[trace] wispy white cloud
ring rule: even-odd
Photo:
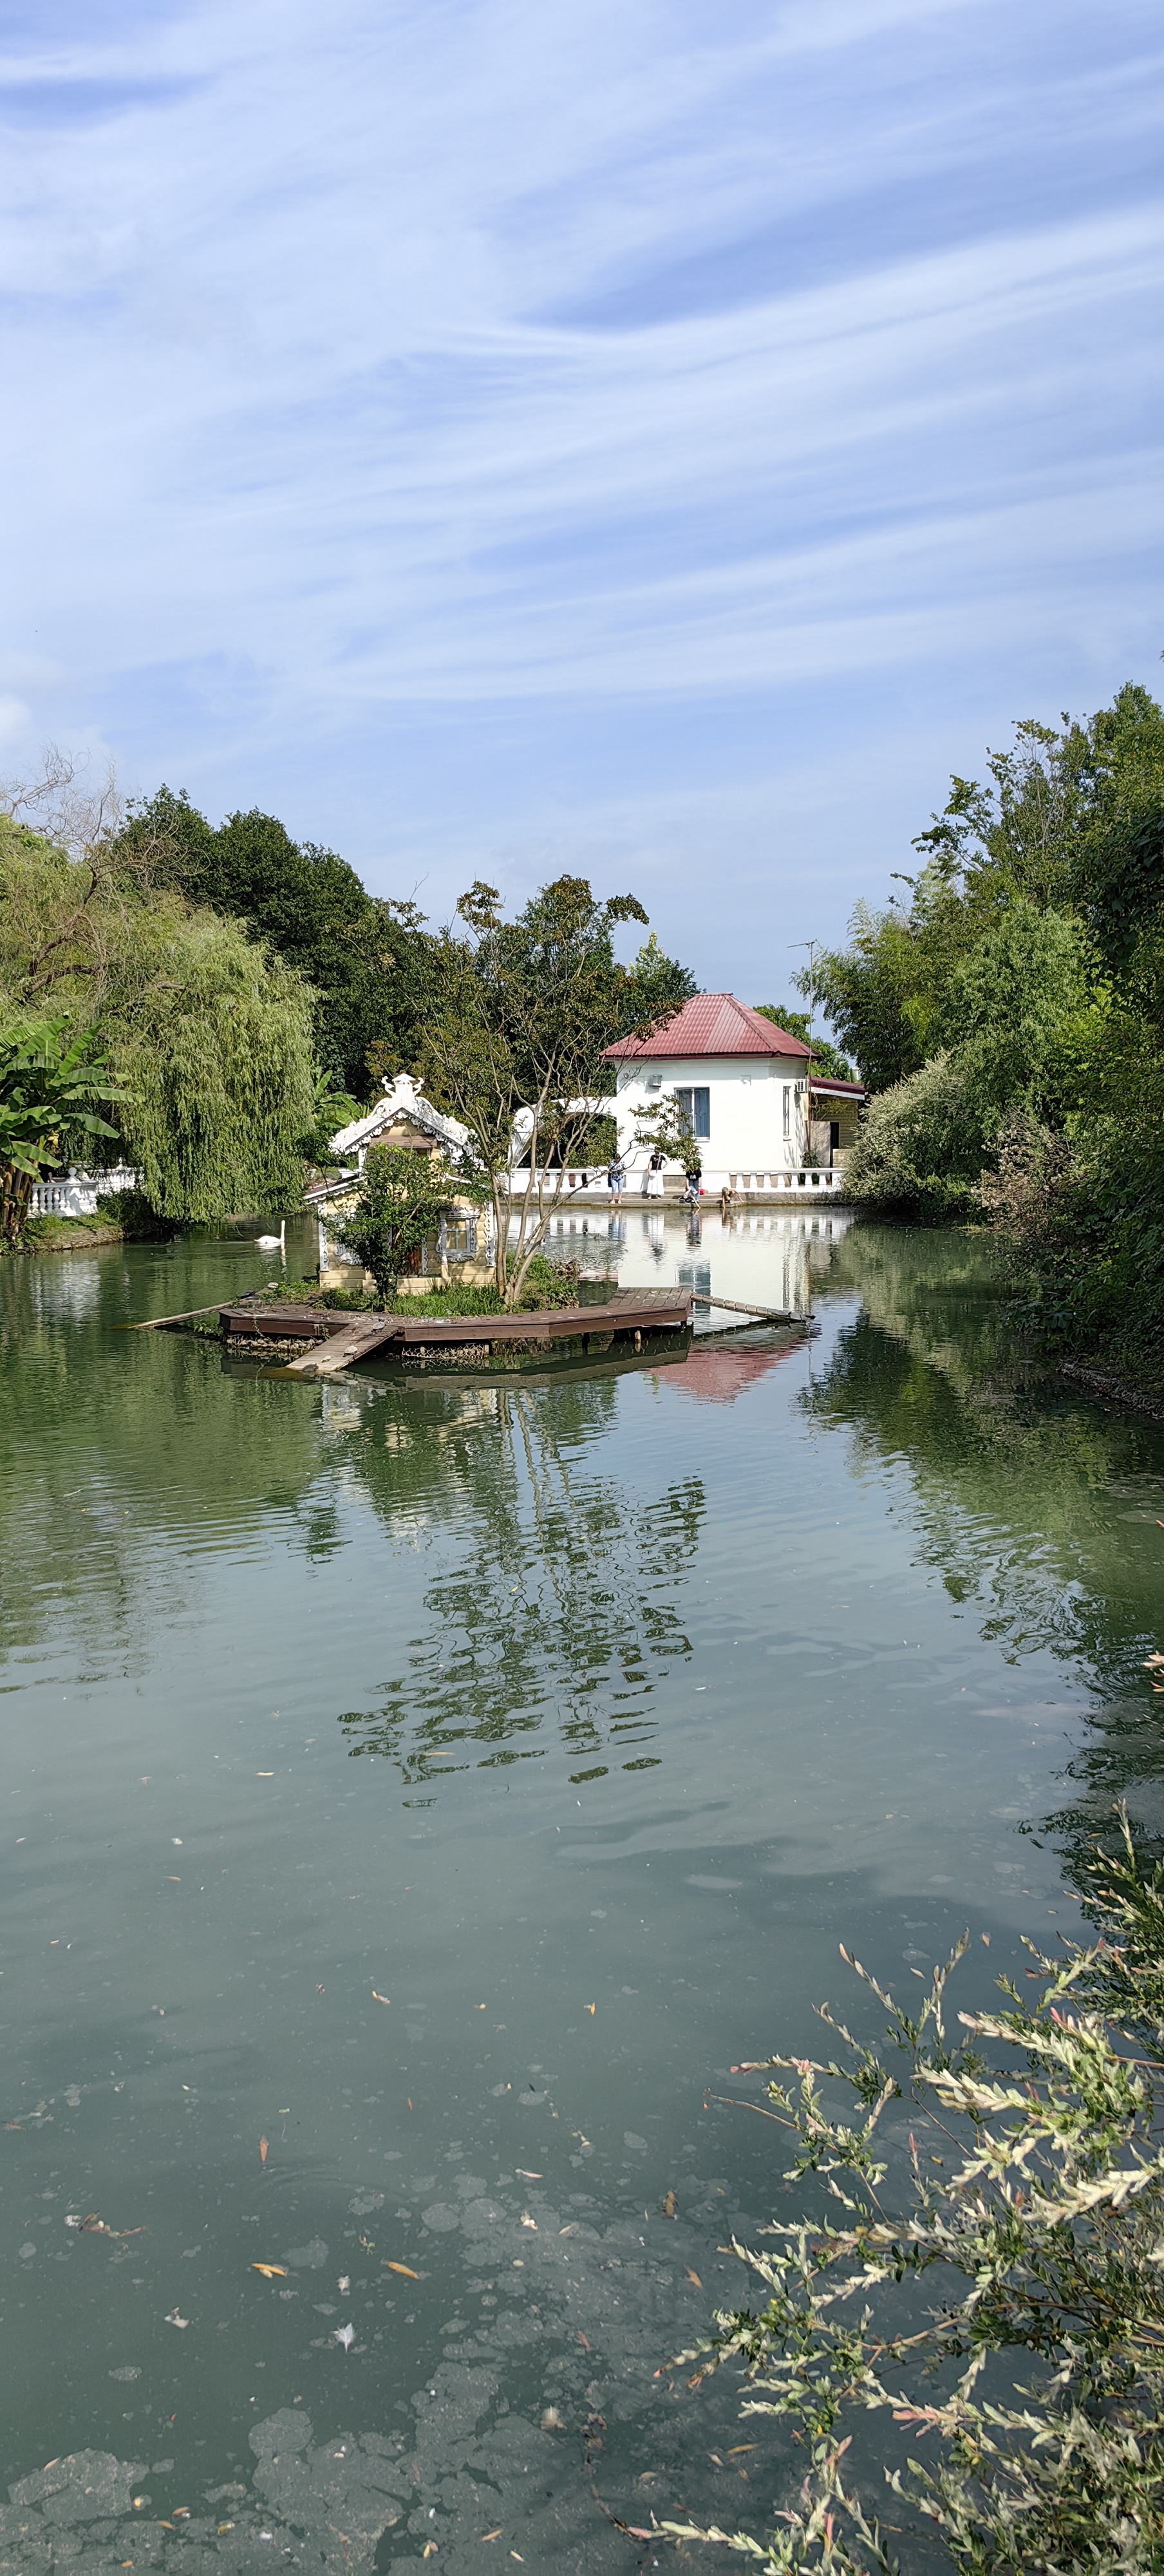
[[[376,721],[457,727],[499,726],[482,828],[533,851],[558,793],[530,747],[554,705],[553,766],[585,772],[604,812],[603,757],[624,773],[627,703],[701,708],[700,812],[728,797],[732,764],[768,764],[768,802],[781,796],[771,717],[794,694],[798,737],[826,719],[820,691],[920,690],[935,724],[934,669],[946,671],[951,735],[994,691],[1092,687],[1100,636],[1117,680],[1152,628],[1147,546],[1158,542],[1156,332],[1164,219],[1149,160],[1157,27],[1141,0],[1005,12],[999,0],[726,0],[720,12],[664,0],[335,0],[326,17],[298,0],[236,0],[54,40],[51,25],[0,69],[0,278],[9,347],[8,478],[25,503],[8,547],[9,643],[45,676],[13,689],[58,730],[104,728],[146,784],[164,767],[232,802],[285,796],[301,829],[361,835]],[[400,844],[439,838],[443,788],[413,777]],[[675,814],[646,738],[622,810]],[[829,846],[836,763],[822,783],[822,852]]]

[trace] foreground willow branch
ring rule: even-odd
[[[768,2097],[798,2142],[784,2181],[819,2190],[819,2215],[762,2230],[770,2249],[734,2248],[764,2289],[759,2309],[718,2313],[713,2337],[679,2358],[705,2372],[742,2362],[749,2387],[743,2413],[784,2417],[811,2466],[767,2538],[667,2522],[669,2536],[720,2544],[767,2570],[830,2569],[852,2576],[899,2567],[846,2458],[862,2415],[886,2416],[883,2446],[898,2456],[882,2469],[897,2534],[912,2520],[921,2558],[932,2565],[935,2546],[970,2576],[1046,2576],[1164,2569],[1164,2153],[1156,2107],[1164,2044],[1164,1872],[1142,1870],[1124,1814],[1122,1854],[1092,1864],[1100,1939],[1052,1961],[1027,1942],[1039,1994],[1032,2003],[1002,1978],[1003,2009],[957,2016],[964,2036],[948,2043],[944,1991],[966,1941],[935,1974],[915,2020],[855,1961],[849,1962],[887,2014],[884,2059],[821,2010],[843,2048],[842,2062],[770,2058]],[[908,2092],[918,2108],[907,2145],[884,2135],[887,2106]],[[851,2087],[863,2115],[846,2123],[830,2107],[839,2083]]]

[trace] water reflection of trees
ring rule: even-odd
[[[393,1560],[379,1571],[404,1641],[377,1706],[345,1718],[353,1750],[392,1755],[412,1784],[457,1767],[434,1751],[498,1767],[563,1746],[575,1777],[657,1763],[660,1690],[669,1669],[689,1652],[680,1611],[705,1505],[699,1478],[684,1478],[653,1498],[597,1461],[618,1417],[617,1376],[417,1384],[397,1377],[314,1389],[225,1367],[216,1343],[115,1329],[145,1301],[117,1251],[55,1264],[8,1264],[0,1278],[0,1345],[5,1363],[5,1402],[0,1411],[0,1645],[10,1653],[81,1652],[87,1673],[140,1670],[156,1646],[156,1620],[192,1607],[223,1554],[264,1556],[274,1535],[318,1560],[350,1544],[353,1494],[373,1504]],[[164,1302],[204,1302],[206,1286],[183,1274]],[[413,1552],[432,1551],[433,1577],[423,1594]]]
[[[660,1692],[671,1665],[691,1652],[679,1610],[706,1508],[702,1480],[692,1475],[652,1499],[634,1499],[624,1479],[598,1469],[590,1454],[615,1421],[617,1382],[591,1377],[540,1385],[385,1386],[349,1451],[351,1468],[397,1540],[437,1519],[453,1537],[454,1553],[423,1594],[426,1625],[409,1639],[373,1708],[346,1711],[340,1720],[355,1753],[388,1756],[412,1788],[466,1766],[493,1768],[545,1755],[555,1740],[564,1747],[575,1782],[659,1763]]]
[[[119,1331],[129,1302],[120,1254],[6,1263],[0,1278],[0,1353],[5,1391],[0,1413],[0,1559],[3,1593],[2,1640],[9,1650],[33,1647],[50,1635],[58,1647],[70,1631],[123,1665],[143,1652],[143,1617],[158,1579],[161,1543],[174,1534],[200,1555],[207,1546],[254,1544],[273,1516],[296,1515],[318,1466],[318,1430],[297,1389],[273,1382],[240,1384],[225,1373],[217,1346],[171,1335]],[[175,1607],[175,1556],[166,1550],[166,1607]]]
[[[860,1291],[863,1311],[840,1336],[832,1361],[801,1399],[818,1421],[852,1434],[852,1460],[858,1475],[899,1459],[911,1472],[920,1553],[956,1601],[976,1604],[984,1634],[1015,1664],[1032,1651],[1049,1651],[1074,1665],[1101,1702],[1087,1717],[1085,1738],[1068,1771],[1070,1800],[1048,1825],[1071,1842],[1086,1840],[1125,1793],[1151,1831],[1164,1819],[1164,1699],[1153,1693],[1145,1659],[1164,1641],[1160,1579],[1164,1556],[1164,1433],[1134,1416],[1106,1413],[1033,1374],[1015,1342],[988,1245],[971,1238],[859,1226],[837,1251],[831,1285]]]

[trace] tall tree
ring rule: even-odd
[[[938,1213],[985,1202],[1031,1292],[1030,1316],[1047,1338],[1155,1390],[1164,1384],[1164,1147],[1164,709],[1138,684],[1126,683],[1107,707],[1054,728],[1030,719],[1016,726],[1010,747],[987,755],[985,782],[954,778],[946,805],[915,840],[921,868],[903,879],[907,897],[855,912],[847,948],[817,955],[813,990],[879,1099],[847,1168],[853,1189],[906,1211]]]
[[[457,905],[458,925],[445,931],[439,943],[435,994],[420,1061],[434,1099],[466,1126],[471,1154],[492,1200],[497,1290],[509,1307],[517,1304],[528,1269],[561,1202],[567,1166],[584,1158],[595,1106],[612,1088],[603,1050],[621,1036],[655,1025],[656,1016],[612,953],[616,925],[648,917],[632,895],[598,902],[586,880],[565,875],[538,892],[513,922],[502,920],[497,889],[477,881]],[[528,1157],[520,1187],[510,1188],[511,1166],[522,1147]]]
[[[677,961],[667,957],[653,930],[635,955],[628,970],[628,1008],[634,1016],[622,1034],[631,1034],[642,1014],[658,1025],[699,991],[695,976]]]
[[[215,828],[185,796],[163,787],[131,816],[128,841],[144,836],[158,854],[154,873],[193,901],[241,921],[313,987],[315,1047],[318,1061],[335,1083],[359,1098],[367,1097],[369,1083],[409,1065],[426,1005],[433,947],[415,904],[371,897],[350,865],[329,848],[294,841],[281,821],[256,809],[233,813]]]

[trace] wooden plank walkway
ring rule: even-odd
[[[702,1307],[721,1309],[745,1315],[755,1319],[783,1324],[806,1324],[815,1320],[811,1311],[785,1310],[747,1303],[703,1292],[694,1292],[693,1302]]]
[[[690,1324],[692,1291],[681,1289],[620,1290],[601,1304],[506,1314],[483,1314],[448,1317],[410,1316],[406,1313],[353,1315],[309,1306],[247,1304],[219,1309],[224,1332],[239,1344],[248,1338],[310,1340],[316,1345],[289,1362],[286,1373],[304,1377],[332,1374],[382,1350],[478,1349],[484,1361],[493,1347],[580,1339],[587,1348],[660,1331],[681,1331]]]
[[[306,1377],[314,1377],[335,1374],[398,1339],[401,1318],[380,1315],[342,1318],[343,1329],[320,1340],[314,1349],[303,1353],[287,1364],[285,1373]]]

